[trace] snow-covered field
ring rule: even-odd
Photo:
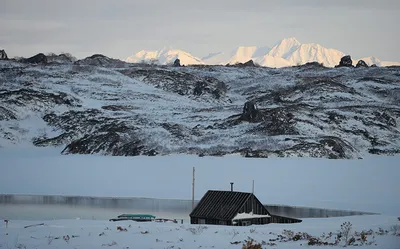
[[[393,235],[395,225],[400,227],[400,223],[395,217],[387,216],[355,216],[351,217],[320,219],[307,219],[298,224],[272,224],[261,226],[240,227],[184,225],[171,223],[149,223],[123,222],[117,223],[105,221],[71,220],[37,221],[10,221],[8,228],[0,227],[0,248],[82,248],[86,249],[93,248],[196,248],[242,248],[242,244],[247,240],[254,239],[255,243],[262,243],[264,248],[308,248],[308,240],[290,241],[286,242],[274,241],[279,235],[286,234],[283,229],[291,230],[296,233],[305,232],[315,237],[332,232],[336,234],[343,222],[350,222],[352,226],[352,234],[373,229],[373,233],[367,236],[366,242],[372,245],[365,244],[357,248],[398,249],[400,244],[400,236]],[[44,223],[42,226],[23,228],[25,226]],[[339,242],[338,247],[344,246],[344,242]],[[117,226],[121,226],[121,229],[126,231],[117,230]],[[354,243],[361,245],[360,240]],[[379,232],[379,228],[389,232],[383,231]],[[326,241],[334,242],[332,238]],[[323,246],[330,248],[332,246]],[[231,244],[235,242],[239,244]]]

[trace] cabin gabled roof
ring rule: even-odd
[[[254,194],[250,193],[229,191],[223,191],[209,190],[203,197],[191,213],[190,212],[190,217],[204,218],[208,218],[222,220],[232,220],[246,202]],[[254,196],[255,200],[257,198]]]

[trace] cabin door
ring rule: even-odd
[[[242,226],[250,226],[252,224],[251,221],[243,221],[241,222]]]

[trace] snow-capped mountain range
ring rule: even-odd
[[[176,59],[180,59],[181,64],[188,65],[198,64],[219,65],[242,63],[252,60],[257,64],[262,66],[279,68],[304,64],[308,62],[319,62],[328,67],[333,67],[338,64],[340,59],[346,54],[338,50],[324,47],[315,43],[301,44],[295,37],[283,39],[272,47],[259,47],[255,46],[245,47],[239,47],[232,51],[212,53],[202,58],[194,56],[187,52],[181,50],[168,47],[158,51],[146,51],[142,50],[134,55],[127,58],[126,62],[138,63],[137,62],[155,63],[163,65],[168,64],[172,64]],[[378,66],[383,66],[400,65],[400,62],[394,62],[382,61],[374,57],[361,58],[369,65],[375,64]],[[353,63],[356,64],[358,60],[353,60]]]

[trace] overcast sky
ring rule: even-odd
[[[302,43],[318,43],[325,47],[338,49],[357,58],[371,56],[375,56],[382,60],[400,61],[400,0],[275,0],[153,0],[0,0],[0,49],[5,49],[9,56],[30,56],[40,52],[70,52],[80,59],[98,52],[111,57],[123,59],[141,50],[158,50],[166,46],[182,49],[200,57],[212,52],[228,51],[238,46],[272,46],[281,39],[294,36]]]

